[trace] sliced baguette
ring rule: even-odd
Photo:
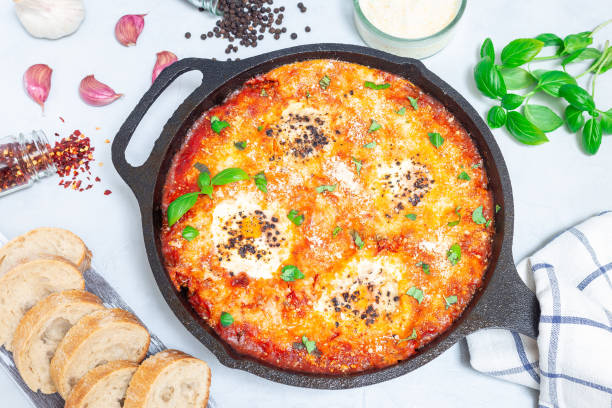
[[[82,317],[97,310],[104,309],[99,297],[84,291],[76,290],[69,290],[50,295],[39,302],[27,312],[21,320],[15,332],[13,340],[13,356],[17,367],[25,383],[35,392],[39,390],[47,395],[57,391],[51,379],[50,370],[50,362],[58,345],[70,328]]]
[[[7,350],[12,351],[12,340],[15,331],[25,313],[38,302],[50,294],[65,290],[74,289],[84,290],[85,284],[81,272],[72,264],[58,258],[56,259],[39,259],[16,266],[0,278],[0,346],[4,345]]]
[[[55,228],[40,228],[31,231],[10,241],[0,249],[0,277],[16,266],[22,263],[32,260],[41,258],[58,257],[62,258],[73,264],[82,272],[88,269],[90,265],[91,254],[81,239],[71,232],[63,229]]]
[[[79,380],[66,400],[64,408],[122,408],[126,392],[129,382],[137,368],[138,364],[133,362],[125,361],[113,361],[92,369]]]
[[[76,323],[67,333],[58,346],[50,366],[52,378],[60,395],[66,399],[77,382],[90,370],[109,361],[124,360],[139,363],[145,358],[150,342],[150,337],[148,332],[135,316],[123,309],[104,309],[85,316]]]
[[[123,408],[203,408],[207,406],[211,377],[210,369],[206,363],[191,356],[177,350],[166,350],[152,356],[143,362],[130,381]]]

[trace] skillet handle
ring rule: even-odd
[[[112,157],[113,163],[118,172],[135,194],[139,198],[152,189],[156,173],[153,166],[157,158],[162,156],[180,125],[171,119],[165,125],[161,135],[156,141],[149,157],[143,165],[135,167],[126,162],[125,153],[128,145],[134,133],[146,113],[160,95],[164,92],[167,87],[183,74],[197,69],[203,73],[202,83],[185,101],[179,109],[188,109],[192,111],[200,101],[198,97],[210,84],[210,74],[215,72],[213,68],[216,63],[210,60],[194,58],[188,58],[180,60],[164,69],[130,114],[116,135],[112,145]]]
[[[472,314],[478,323],[473,328],[503,328],[523,334],[533,338],[537,338],[540,313],[539,301],[536,296],[524,283],[518,273],[511,254],[498,262],[498,267],[491,279],[485,292],[476,306]]]

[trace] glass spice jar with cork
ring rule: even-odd
[[[56,170],[54,163],[51,157],[51,149],[46,135],[40,130],[27,134],[11,135],[0,138],[0,197],[5,195],[31,186],[38,180],[55,174]]]

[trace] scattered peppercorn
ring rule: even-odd
[[[311,30],[310,26],[306,26],[305,28],[305,32],[310,32]]]
[[[191,34],[190,32],[186,32],[184,36],[188,39],[191,38]]]
[[[297,35],[296,33],[292,33],[290,37],[294,40],[297,39]]]

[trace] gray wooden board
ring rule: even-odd
[[[57,393],[49,395],[31,391],[21,378],[15,365],[11,353],[1,346],[0,351],[0,364],[13,380],[29,399],[34,407],[39,408],[60,408],[64,407],[64,401]],[[119,308],[126,310],[134,314],[133,310],[126,303],[101,275],[96,272],[95,268],[92,263],[92,267],[84,273],[84,277],[86,284],[86,290],[98,296],[103,302],[106,307]],[[155,334],[151,333],[151,341],[148,353],[150,355],[166,349],[166,347],[163,343]],[[211,395],[207,408],[217,408]],[[6,239],[0,232],[0,246],[6,243]]]

